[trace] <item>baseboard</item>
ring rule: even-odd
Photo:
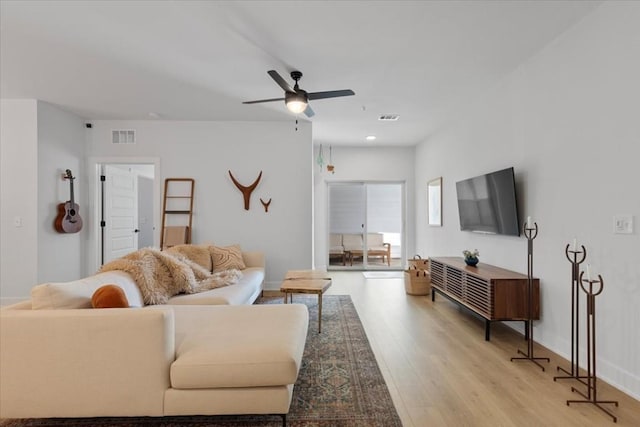
[[[596,377],[637,400],[640,400],[640,378],[599,356],[597,359],[598,368]],[[556,334],[542,333],[537,327],[534,331],[534,341],[563,358],[567,361],[565,369],[570,369],[571,353],[570,355],[571,341],[561,337]],[[580,351],[580,367],[586,370],[587,351],[585,346],[581,342]],[[515,324],[523,322],[503,322],[520,333],[523,333],[523,327]],[[551,369],[556,370],[555,365]],[[564,352],[562,349],[568,349]]]
[[[263,289],[266,291],[266,290],[273,291],[279,291],[282,281],[272,281],[268,282],[266,281],[265,280]]]

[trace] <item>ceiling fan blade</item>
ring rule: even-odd
[[[243,102],[243,104],[252,104],[268,102],[283,101],[284,101],[284,98],[273,98],[271,99],[265,99],[261,100],[249,101]]]
[[[309,100],[313,100],[330,98],[347,96],[356,95],[353,91],[349,89],[344,90],[325,91],[321,92],[311,92],[307,94]]]
[[[294,92],[294,91],[290,86],[280,75],[277,71],[273,70],[269,70],[268,73],[276,82],[281,88],[287,92]]]
[[[315,114],[315,112],[311,109],[310,105],[307,105],[307,106],[303,113],[309,118],[314,116]]]

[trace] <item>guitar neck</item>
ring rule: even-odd
[[[73,178],[69,178],[70,182],[70,200],[71,206],[74,206],[75,203],[74,198],[74,190],[73,181],[75,178],[71,177]]]

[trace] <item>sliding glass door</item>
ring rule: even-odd
[[[328,209],[327,264],[330,269],[401,269],[404,264],[403,238],[404,210],[404,183],[354,182],[328,182]]]

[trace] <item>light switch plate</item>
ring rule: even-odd
[[[614,234],[633,234],[633,215],[629,214],[618,214],[614,216],[614,231],[613,229]]]

